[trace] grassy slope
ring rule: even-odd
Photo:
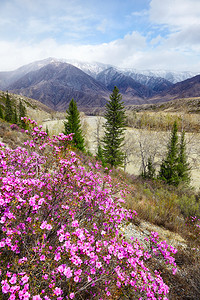
[[[129,230],[136,235],[136,229],[139,237],[151,231],[157,231],[162,239],[166,239],[174,245],[178,246],[178,251],[176,255],[176,262],[178,266],[178,274],[173,277],[167,268],[162,269],[162,274],[167,284],[171,287],[170,294],[170,299],[200,299],[200,259],[199,254],[200,236],[195,223],[186,222],[186,218],[191,215],[196,215],[200,218],[200,194],[194,195],[193,190],[188,190],[172,188],[155,181],[145,181],[135,176],[130,176],[118,170],[112,171],[113,180],[116,185],[126,187],[128,193],[126,199],[125,206],[138,211],[138,216],[134,221]],[[10,125],[2,121],[0,124],[0,136],[3,141],[14,147],[18,145],[22,146],[27,137],[24,133],[10,130]],[[43,107],[35,105],[33,101],[31,104],[27,104],[27,111],[29,111],[31,117],[38,116],[40,120],[51,117],[54,112],[50,111],[43,111]],[[155,259],[153,268],[162,268],[159,259]],[[82,155],[82,159],[85,165],[93,158]]]

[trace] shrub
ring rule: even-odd
[[[18,131],[19,130],[19,126],[16,124],[11,124],[10,126],[11,130],[15,130]]]
[[[135,213],[122,207],[123,199],[123,190],[120,197],[113,197],[111,178],[108,174],[101,177],[98,162],[94,167],[90,165],[91,170],[86,170],[75,153],[69,149],[65,149],[66,141],[71,139],[71,135],[67,136],[61,134],[50,139],[45,132],[38,127],[36,122],[24,118],[25,122],[32,126],[31,139],[26,142],[27,150],[20,147],[14,150],[5,147],[1,144],[0,157],[0,258],[1,262],[0,273],[2,292],[8,299],[58,299],[112,299],[119,298],[124,292],[151,299],[167,299],[168,287],[163,281],[158,271],[150,271],[144,262],[151,259],[151,248],[148,253],[133,237],[133,243],[127,242],[117,226],[134,218]],[[153,232],[150,238],[153,246],[153,253],[162,255],[167,263],[175,267],[175,263],[172,255],[177,251],[165,243],[160,242],[157,234]]]

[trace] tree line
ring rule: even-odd
[[[23,104],[21,100],[20,101],[17,107],[11,100],[7,91],[6,96],[4,109],[0,104],[0,118],[10,123],[15,124],[24,129],[26,129],[26,125],[22,119],[22,118],[26,116],[26,108]]]
[[[122,97],[117,87],[114,87],[109,100],[106,104],[105,118],[104,131],[104,135],[102,139],[98,139],[96,158],[101,161],[103,166],[118,167],[122,167],[126,159],[126,154],[123,147],[125,142],[125,133],[127,122],[124,105],[122,101]],[[182,131],[180,140],[179,142],[177,123],[175,120],[168,143],[166,157],[161,161],[160,169],[157,176],[155,174],[156,172],[151,155],[147,159],[147,165],[144,167],[141,175],[145,178],[152,179],[158,178],[171,185],[177,186],[181,183],[185,183],[189,184],[190,180],[190,167],[187,161],[185,137],[185,132]],[[76,102],[72,98],[67,111],[66,121],[64,123],[64,133],[67,134],[73,133],[73,137],[72,142],[73,146],[82,151],[85,151],[84,139],[81,127],[80,115],[77,106]]]

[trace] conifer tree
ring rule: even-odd
[[[49,135],[49,130],[47,125],[45,131],[47,134],[48,137]]]
[[[18,119],[16,107],[15,107],[13,116],[13,120],[12,120],[14,124],[17,124],[18,123]]]
[[[8,94],[8,91],[6,96],[5,111],[5,119],[6,121],[11,123],[13,120],[13,111],[12,104],[10,98]]]
[[[79,111],[78,111],[76,102],[72,99],[69,104],[69,107],[67,111],[65,112],[67,113],[66,120],[64,123],[64,129],[65,127],[64,134],[66,134],[66,135],[71,133],[75,134],[73,136],[72,143],[76,148],[82,151],[86,150],[85,149],[84,144],[84,139],[82,133],[81,127],[80,116]]]
[[[105,116],[106,122],[104,125],[105,131],[103,141],[103,152],[104,158],[106,163],[108,163],[112,166],[119,166],[123,165],[124,157],[124,153],[122,150],[124,139],[124,135],[126,122],[126,118],[121,94],[119,94],[119,89],[115,86],[109,100],[106,105],[106,111]]]
[[[97,149],[96,158],[96,159],[102,162],[102,166],[106,167],[104,166],[106,166],[105,160],[103,154],[103,150],[100,143],[99,144]]]
[[[182,182],[189,183],[190,181],[190,167],[188,162],[187,161],[186,148],[185,137],[185,133],[186,132],[182,131],[181,138],[181,140],[179,148],[178,165],[177,164],[178,175],[181,183]]]
[[[156,171],[154,166],[153,163],[151,155],[149,158],[148,156],[148,160],[147,165],[145,170],[142,174],[142,177],[149,179],[154,179],[155,175],[155,171]]]
[[[26,107],[23,105],[21,99],[19,103],[19,109],[18,107],[19,113],[19,119],[18,123],[19,121],[19,126],[24,129],[26,129],[26,124],[21,118],[26,116]]]
[[[0,118],[3,119],[3,113],[1,105],[0,106]]]
[[[166,183],[171,184],[176,186],[179,184],[179,180],[177,167],[178,163],[178,151],[179,153],[178,144],[178,137],[177,130],[178,132],[177,124],[176,120],[173,125],[173,126],[170,139],[168,146],[168,150],[166,158],[162,161],[160,168],[159,177],[160,179],[165,181]]]

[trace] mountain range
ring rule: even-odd
[[[0,89],[32,98],[40,101],[54,110],[62,111],[66,110],[71,99],[75,99],[80,110],[86,111],[104,106],[115,85],[117,86],[122,96],[125,105],[131,105],[162,102],[182,97],[196,97],[200,96],[200,75],[193,76],[197,74],[191,72],[187,72],[151,71],[146,71],[138,72],[133,69],[120,69],[113,66],[99,63],[88,63],[73,61],[59,60],[52,58],[44,59],[21,67],[16,70],[7,72],[0,72]]]

